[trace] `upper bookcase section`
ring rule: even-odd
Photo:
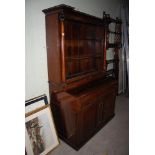
[[[48,71],[49,83],[57,86],[62,85],[66,87],[75,83],[81,85],[85,82],[86,83],[106,76],[106,56],[108,33],[108,26],[110,22],[114,22],[115,20],[110,18],[110,15],[103,13],[103,18],[99,18],[82,12],[78,11],[73,7],[62,4],[57,6],[42,10],[45,14],[46,36],[46,41],[48,61]]]

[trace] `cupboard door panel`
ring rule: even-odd
[[[104,115],[103,116],[105,121],[109,119],[112,115],[114,115],[115,102],[115,98],[116,94],[115,91],[112,92],[108,94],[104,96],[106,97],[103,98],[105,103],[104,104],[104,113],[103,111]]]
[[[114,115],[115,102],[115,98],[116,94],[114,89],[112,92],[112,90],[107,94],[106,94],[98,99],[97,104],[97,109],[96,120],[97,118],[96,122],[96,126],[99,127],[103,125],[108,119]]]
[[[104,100],[100,98],[98,101],[97,108],[97,113],[96,117],[97,119],[96,123],[97,127],[101,126],[103,124],[104,120]]]
[[[78,143],[79,145],[85,141],[91,136],[95,129],[96,117],[96,104],[89,104],[88,106],[83,109],[84,110],[80,112],[78,119],[78,123],[77,127],[78,131],[78,135],[77,140],[78,138]]]

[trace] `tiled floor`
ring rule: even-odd
[[[121,96],[117,96],[116,102],[115,117],[105,126],[93,137],[78,151],[77,151],[73,149],[68,145],[62,141],[60,139],[60,145],[55,149],[51,152],[50,151],[49,155],[129,155],[129,104],[128,97],[124,95],[119,95]]]

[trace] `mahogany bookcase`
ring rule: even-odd
[[[45,14],[46,28],[46,40],[47,52],[48,68],[49,88],[50,92],[51,106],[54,117],[54,119],[59,137],[75,149],[77,150],[82,146],[98,131],[114,116],[115,106],[115,100],[118,86],[119,58],[118,53],[121,46],[121,23],[120,19],[113,19],[107,14],[103,13],[103,18],[99,18],[76,10],[72,7],[63,4],[58,6],[53,7],[43,10]],[[114,60],[106,60],[107,48],[114,48]],[[110,44],[108,40],[110,33],[115,33],[115,42]],[[115,32],[110,32],[109,27],[109,25],[113,21],[116,25]],[[113,69],[107,71],[107,66],[109,63],[113,63]]]

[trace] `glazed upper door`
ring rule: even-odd
[[[66,80],[74,78],[82,75],[86,75],[89,73],[95,72],[99,72],[103,71],[103,53],[104,33],[104,28],[103,26],[93,25],[72,21],[64,21],[64,52],[65,72],[65,76]]]

